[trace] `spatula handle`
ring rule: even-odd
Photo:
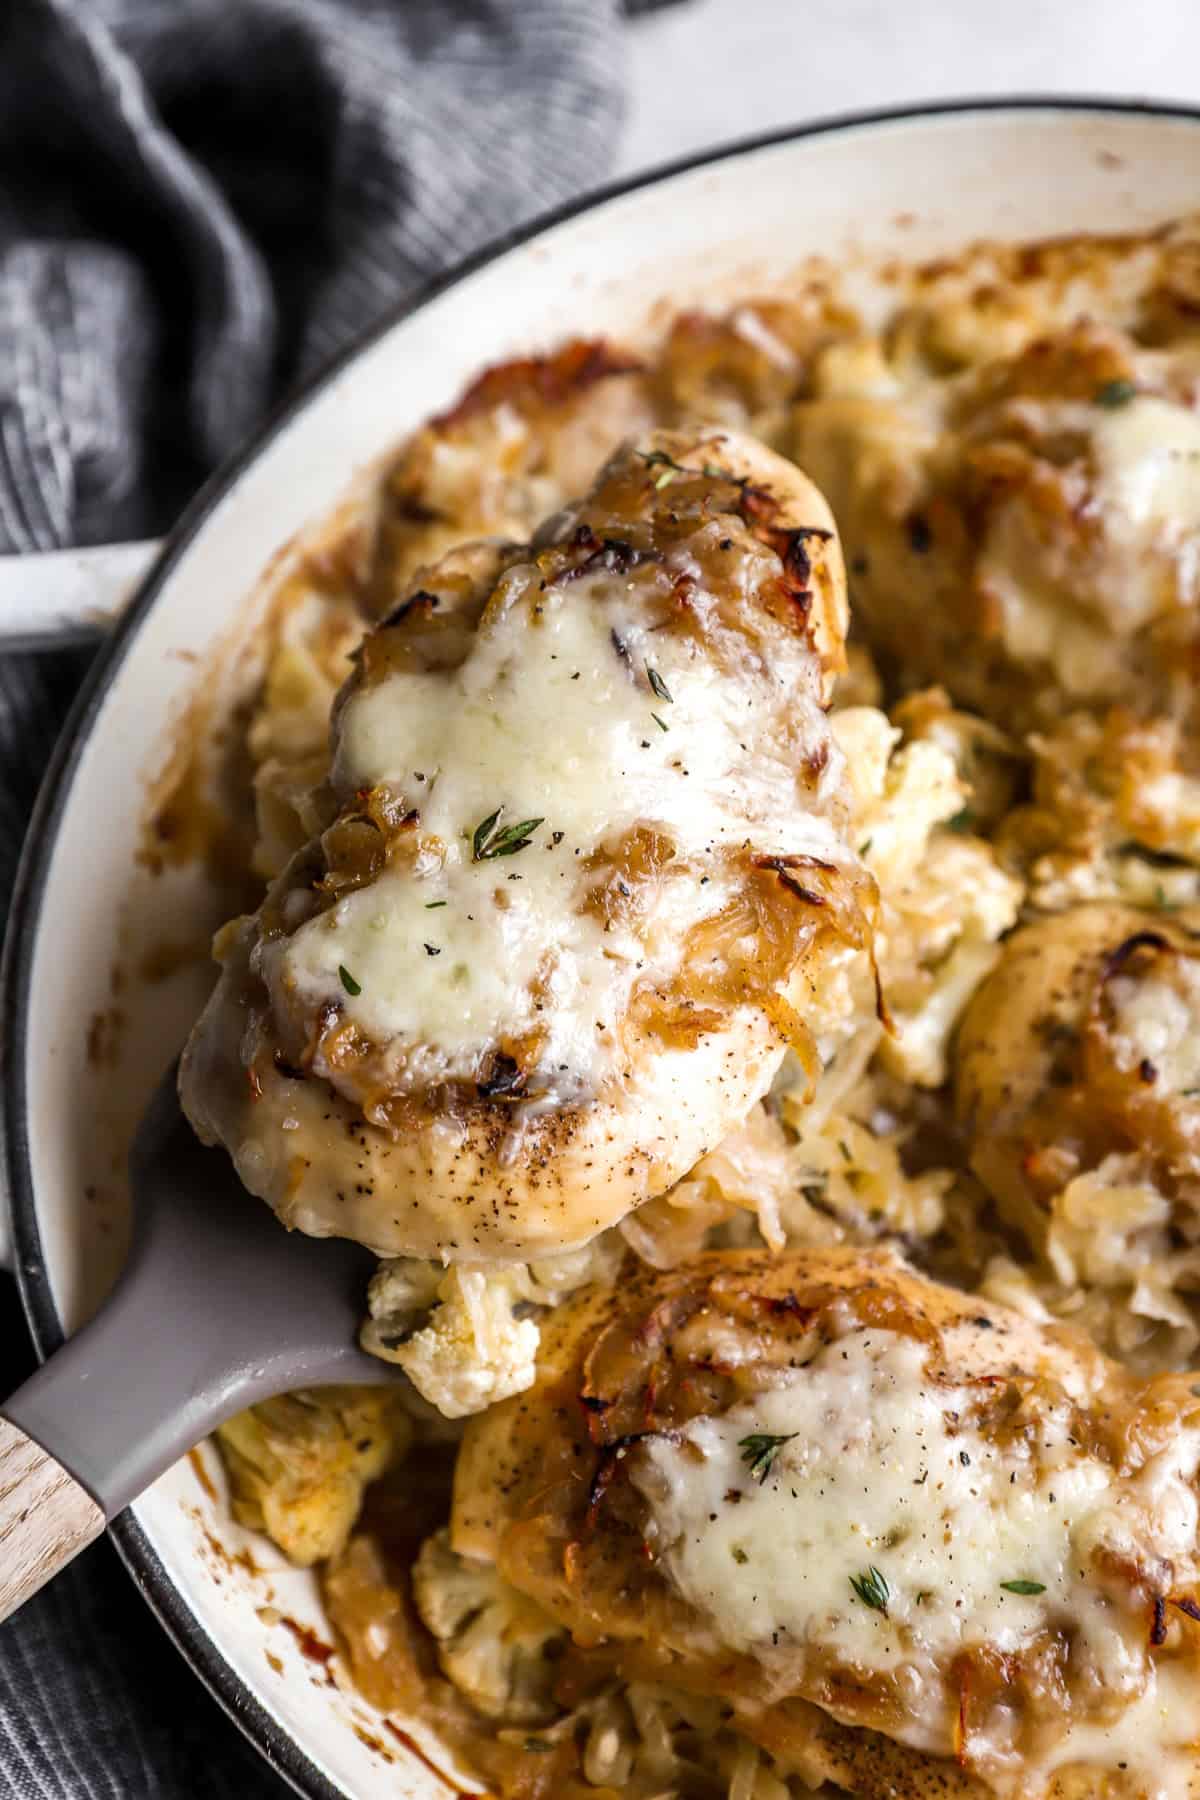
[[[94,1499],[63,1467],[13,1424],[0,1417],[0,1620],[4,1620],[104,1530],[105,1517]]]

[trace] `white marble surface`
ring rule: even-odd
[[[1200,103],[1200,0],[979,0],[705,0],[689,0],[643,19],[632,29],[629,113],[617,173],[624,175],[726,140],[835,114],[940,98],[1027,93],[1121,96]]]

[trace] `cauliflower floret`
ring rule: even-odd
[[[528,1389],[534,1382],[540,1333],[533,1319],[517,1317],[514,1308],[522,1300],[512,1269],[459,1264],[442,1273],[433,1294],[417,1303],[432,1306],[427,1323],[412,1329],[413,1298],[421,1293],[427,1278],[416,1272],[437,1267],[403,1258],[383,1263],[370,1285],[368,1300],[371,1315],[362,1332],[363,1348],[402,1367],[420,1394],[448,1418],[461,1418]]]
[[[854,799],[858,849],[885,892],[913,880],[934,826],[955,816],[961,810],[965,791],[958,778],[953,759],[935,743],[918,741],[899,748],[903,733],[877,708],[853,707],[831,715],[833,733],[846,758]]]
[[[557,1664],[567,1643],[567,1634],[536,1604],[508,1585],[490,1563],[458,1555],[450,1546],[448,1530],[442,1529],[425,1541],[412,1570],[413,1596],[423,1623],[436,1640],[439,1662],[450,1682],[484,1715],[511,1725],[541,1725],[556,1716],[553,1689]]]
[[[394,1258],[380,1261],[368,1290],[368,1303],[371,1319],[390,1334],[399,1335],[412,1330],[418,1316],[426,1313],[438,1303],[439,1289],[446,1276],[446,1269],[436,1262],[414,1258]],[[382,1355],[393,1347],[372,1341],[363,1343],[373,1354]]]
[[[571,1291],[591,1281],[612,1282],[625,1251],[618,1229],[612,1229],[585,1246],[528,1263],[444,1266],[429,1260],[402,1257],[381,1262],[368,1289],[369,1317],[360,1336],[364,1350],[403,1367],[420,1394],[447,1418],[461,1418],[526,1389],[533,1382],[540,1332],[532,1311],[559,1304]]]
[[[1001,937],[1016,924],[1023,895],[1023,884],[1000,868],[988,843],[939,831],[932,840],[914,882],[888,897],[884,910],[884,941],[879,951],[881,976],[892,1016],[893,1034],[880,1040],[880,1061],[897,1077],[925,1087],[939,1087],[947,1077],[947,1047],[953,1031],[973,993],[995,964]]]
[[[359,1513],[364,1487],[404,1454],[413,1430],[395,1394],[382,1387],[337,1387],[293,1392],[256,1405],[218,1427],[217,1440],[230,1477],[234,1515],[243,1526],[266,1532],[291,1561],[306,1567],[336,1554],[344,1545]]]
[[[555,1306],[578,1288],[595,1281],[610,1286],[624,1257],[624,1244],[618,1227],[603,1233],[589,1244],[518,1266],[516,1277],[525,1300],[539,1306]]]
[[[906,741],[931,741],[951,757],[964,791],[965,803],[958,826],[986,834],[1014,806],[1028,760],[1022,746],[991,722],[976,714],[954,708],[944,688],[934,687],[909,693],[893,708],[893,722],[902,729]]]
[[[981,839],[964,837],[959,829],[966,789],[949,748],[929,737],[901,744],[901,731],[875,708],[856,708],[833,714],[833,730],[847,758],[855,798],[858,851],[880,885],[881,903],[875,946],[878,970],[894,1029],[880,1041],[880,1061],[899,1079],[934,1088],[947,1079],[946,1049],[952,1030],[976,987],[993,966],[998,939],[1015,924],[1024,892],[1022,883],[1000,867],[990,846]]]

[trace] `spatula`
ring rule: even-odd
[[[244,1192],[224,1151],[202,1147],[180,1112],[173,1069],[155,1092],[130,1153],[135,1225],[128,1262],[116,1289],[93,1320],[59,1349],[0,1409],[0,1618],[4,1618],[60,1570],[165,1469],[226,1418],[261,1399],[295,1388],[395,1380],[397,1371],[356,1347],[372,1256],[356,1244],[286,1232],[265,1204]]]

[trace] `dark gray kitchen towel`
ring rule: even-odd
[[[0,553],[154,535],[278,397],[375,317],[481,243],[605,176],[619,125],[624,53],[616,0],[0,0]],[[246,1800],[284,1793],[171,1651],[104,1543],[0,1630],[0,1795],[25,1800]],[[0,916],[4,911],[36,783],[83,665],[78,655],[0,659]],[[18,1381],[27,1352],[6,1278],[0,1296],[0,1353],[8,1389]]]

